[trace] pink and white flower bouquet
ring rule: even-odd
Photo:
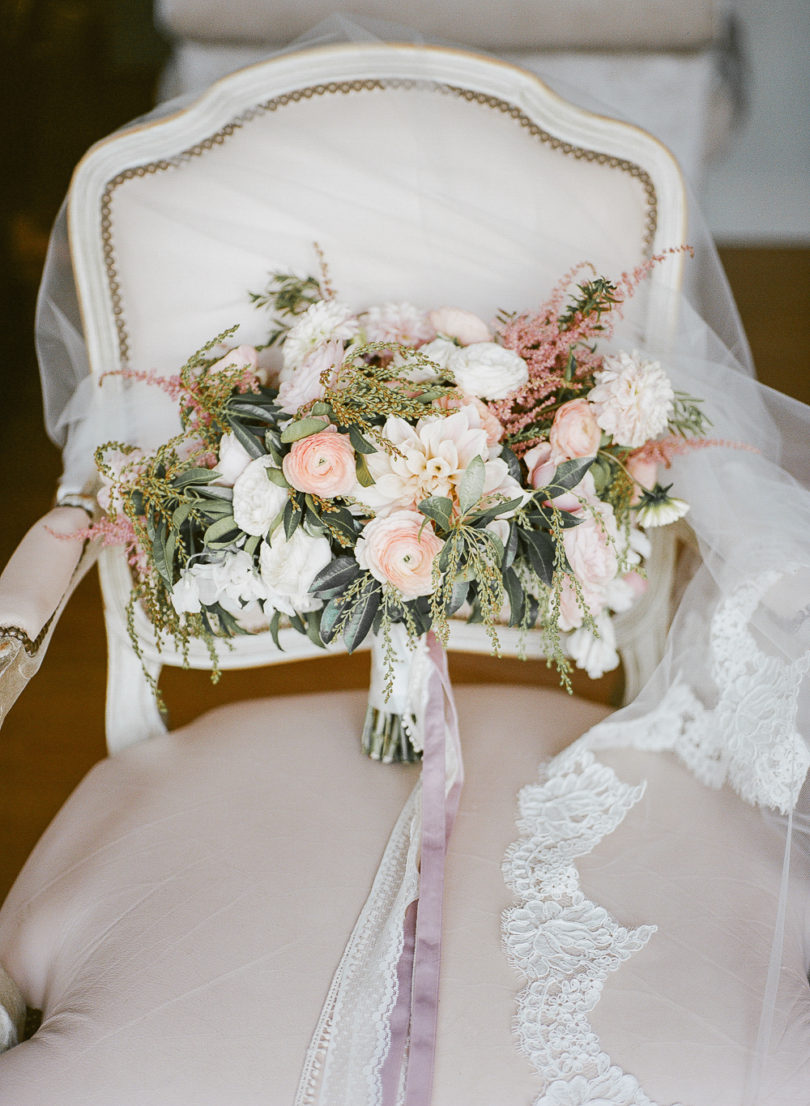
[[[175,377],[133,373],[168,390],[178,403],[182,431],[151,454],[112,442],[97,451],[106,517],[92,529],[96,536],[127,544],[135,582],[132,602],[143,603],[159,635],[171,634],[180,644],[201,636],[214,653],[216,638],[266,630],[278,641],[279,626],[289,624],[322,645],[341,638],[351,652],[373,631],[391,655],[392,627],[412,641],[432,631],[446,642],[451,616],[483,622],[497,653],[499,625],[543,629],[546,649],[566,683],[572,660],[595,676],[618,663],[611,615],[628,608],[643,588],[643,563],[649,544],[643,529],[680,517],[688,508],[657,482],[658,469],[702,432],[706,421],[694,399],[674,391],[663,366],[635,351],[601,349],[611,338],[616,317],[643,274],[581,280],[577,269],[558,284],[549,300],[532,314],[501,315],[491,324],[460,308],[421,309],[401,302],[356,310],[336,298],[326,278],[275,275],[254,303],[272,313],[273,329],[263,350],[231,345],[233,332],[222,334],[196,353]],[[278,362],[272,384],[259,362]]]

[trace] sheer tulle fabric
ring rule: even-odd
[[[543,812],[523,809],[520,843],[510,851],[506,874],[520,901],[504,922],[507,951],[527,982],[518,1017],[518,1037],[546,1088],[536,1101],[557,1104],[594,1101],[635,1104],[651,1102],[634,1076],[631,1055],[614,1064],[591,1028],[606,975],[653,940],[654,915],[626,924],[580,894],[575,864],[617,826],[642,795],[591,759],[605,750],[627,746],[666,758],[673,754],[708,788],[729,787],[767,819],[771,845],[781,835],[785,864],[761,921],[773,952],[761,981],[763,997],[759,1029],[747,1035],[736,1056],[747,1072],[739,1091],[746,1105],[759,1101],[768,1083],[768,1058],[782,1015],[780,964],[791,911],[801,910],[806,887],[790,867],[792,842],[805,847],[810,810],[801,788],[808,768],[806,675],[810,646],[810,504],[806,443],[810,440],[808,409],[756,383],[744,334],[713,248],[692,204],[688,237],[696,256],[688,264],[684,290],[671,289],[675,332],[646,332],[641,311],[630,307],[615,344],[641,346],[664,363],[676,389],[703,398],[713,437],[732,444],[681,455],[666,476],[691,507],[688,519],[699,553],[699,568],[685,573],[664,659],[641,696],[585,734],[576,749],[551,765],[542,788],[568,777],[584,796],[583,817],[595,821],[591,838],[579,828],[564,860],[525,854],[524,844],[543,832]],[[40,299],[38,337],[48,430],[65,448],[64,493],[79,493],[92,477],[91,452],[100,439],[94,416],[97,389],[90,380],[62,215],[53,238]],[[374,984],[362,973],[333,999],[364,1025],[390,1002],[387,982],[396,959],[397,920],[416,874],[411,834],[399,828],[383,866],[375,920],[362,940],[376,939],[380,974]],[[463,189],[444,197],[459,218],[478,227],[481,297],[491,268],[501,275],[509,270],[510,250],[521,260],[520,281],[507,280],[492,295],[514,294],[522,281],[522,301],[492,302],[489,308],[530,309],[550,290],[527,282],[530,265],[520,249],[530,225],[533,250],[543,241],[542,212],[527,207],[526,191],[515,189],[521,203],[506,202],[493,211],[466,210]],[[595,923],[604,954],[575,1000],[571,993],[571,973],[558,965],[556,1013],[537,1016],[537,997],[550,960],[535,961],[527,952],[555,910],[576,914],[586,930]],[[120,428],[106,407],[102,441],[121,436],[150,446],[171,433],[173,415],[135,388],[120,409]],[[242,215],[262,190],[261,179],[233,198],[228,221],[209,226],[212,248],[249,239],[250,227]],[[326,1070],[352,1081],[351,1064],[381,1063],[372,1032],[361,1056],[351,1055],[351,1032],[336,1037]],[[633,831],[641,841],[657,816],[654,805],[634,811]],[[396,258],[381,259],[382,284],[395,288]],[[184,232],[184,212],[180,207],[166,222],[166,235]],[[709,899],[722,875],[722,850],[715,870],[705,874]],[[557,229],[549,225],[545,247],[552,257],[560,252]],[[470,173],[487,152],[460,141],[470,159]],[[330,256],[334,279],[340,287],[344,259]],[[311,1079],[299,1102],[335,1102],[313,1096]],[[261,259],[252,258],[245,289],[261,270]],[[415,123],[411,138],[415,144],[432,141]],[[610,276],[607,258],[591,258]],[[381,181],[395,170],[379,164]],[[493,734],[508,759],[508,742]],[[352,298],[352,276],[341,292]],[[213,319],[201,341],[218,329]],[[539,792],[523,801],[542,804]],[[160,371],[177,370],[170,358]],[[584,206],[584,223],[596,216]],[[316,187],[328,195],[328,179]],[[570,1034],[568,1051],[559,1034]],[[441,187],[438,173],[428,188]],[[461,304],[482,311],[484,303]],[[427,289],[423,306],[433,306]]]

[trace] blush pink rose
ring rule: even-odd
[[[444,544],[418,511],[404,509],[373,518],[366,526],[356,544],[355,553],[358,563],[380,582],[393,585],[406,600],[429,594],[432,590],[432,568],[434,559]]]
[[[601,430],[596,420],[592,406],[586,399],[580,398],[564,403],[557,411],[550,431],[549,438],[555,460],[562,460],[596,455],[601,439]]]
[[[639,457],[630,456],[626,463],[626,469],[635,482],[630,505],[636,505],[641,499],[642,490],[653,488],[657,482],[658,466],[656,462]]]
[[[299,491],[315,494],[323,498],[350,494],[356,486],[355,452],[347,435],[339,434],[335,426],[328,426],[324,430],[311,435],[294,443],[289,454],[284,457],[282,467],[284,475],[290,485]]]
[[[564,633],[581,627],[584,617],[584,612],[578,601],[575,590],[568,577],[563,578],[560,596],[559,627]],[[580,583],[582,599],[591,615],[595,618],[604,608],[605,604],[604,589],[597,587],[590,587]]]
[[[246,345],[241,345],[230,351],[210,368],[210,373],[233,368],[244,368],[254,374],[258,374],[258,353],[254,347]]]
[[[444,306],[429,312],[428,319],[438,333],[457,340],[462,345],[468,345],[480,342],[489,342],[493,339],[490,330],[486,323],[473,313],[459,308]]]
[[[544,487],[552,477],[558,465],[551,459],[552,449],[550,442],[541,442],[526,452],[523,459],[527,466],[529,483],[535,489]]]
[[[598,510],[601,519],[592,516],[587,518],[579,525],[564,531],[563,544],[571,568],[584,587],[589,588],[604,586],[615,578],[618,568],[618,559],[616,548],[618,533],[612,510],[608,504],[601,504]]]

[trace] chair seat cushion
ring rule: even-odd
[[[416,779],[416,770],[368,762],[357,749],[366,695],[348,692],[246,703],[214,711],[186,729],[142,744],[98,765],[69,800],[32,855],[0,914],[0,957],[44,1018],[34,1038],[0,1057],[0,1100],[22,1106],[292,1106],[307,1046],[345,942],[369,889],[390,830]],[[608,1053],[664,1102],[679,1097],[695,1106],[738,1106],[745,1054],[755,1037],[781,860],[778,835],[730,794],[709,792],[664,754],[613,753],[619,775],[650,777],[648,792],[618,829],[581,863],[586,891],[625,924],[659,923],[656,937],[609,980],[594,1019]],[[533,1101],[542,1083],[515,1049],[511,1028],[519,980],[500,947],[501,912],[513,901],[500,872],[504,852],[515,836],[515,792],[536,776],[537,766],[598,720],[604,709],[554,692],[523,688],[465,687],[457,689],[467,779],[449,856],[435,1103],[439,1106],[492,1106]],[[792,906],[787,925],[784,978],[769,1076],[781,1102],[810,1102],[810,995],[804,970],[804,913]]]

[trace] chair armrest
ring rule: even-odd
[[[81,507],[61,506],[55,508],[33,525],[20,543],[0,576],[0,725],[26,684],[39,668],[59,616],[75,587],[97,558],[96,545],[71,536],[81,533],[88,525],[88,514]]]

